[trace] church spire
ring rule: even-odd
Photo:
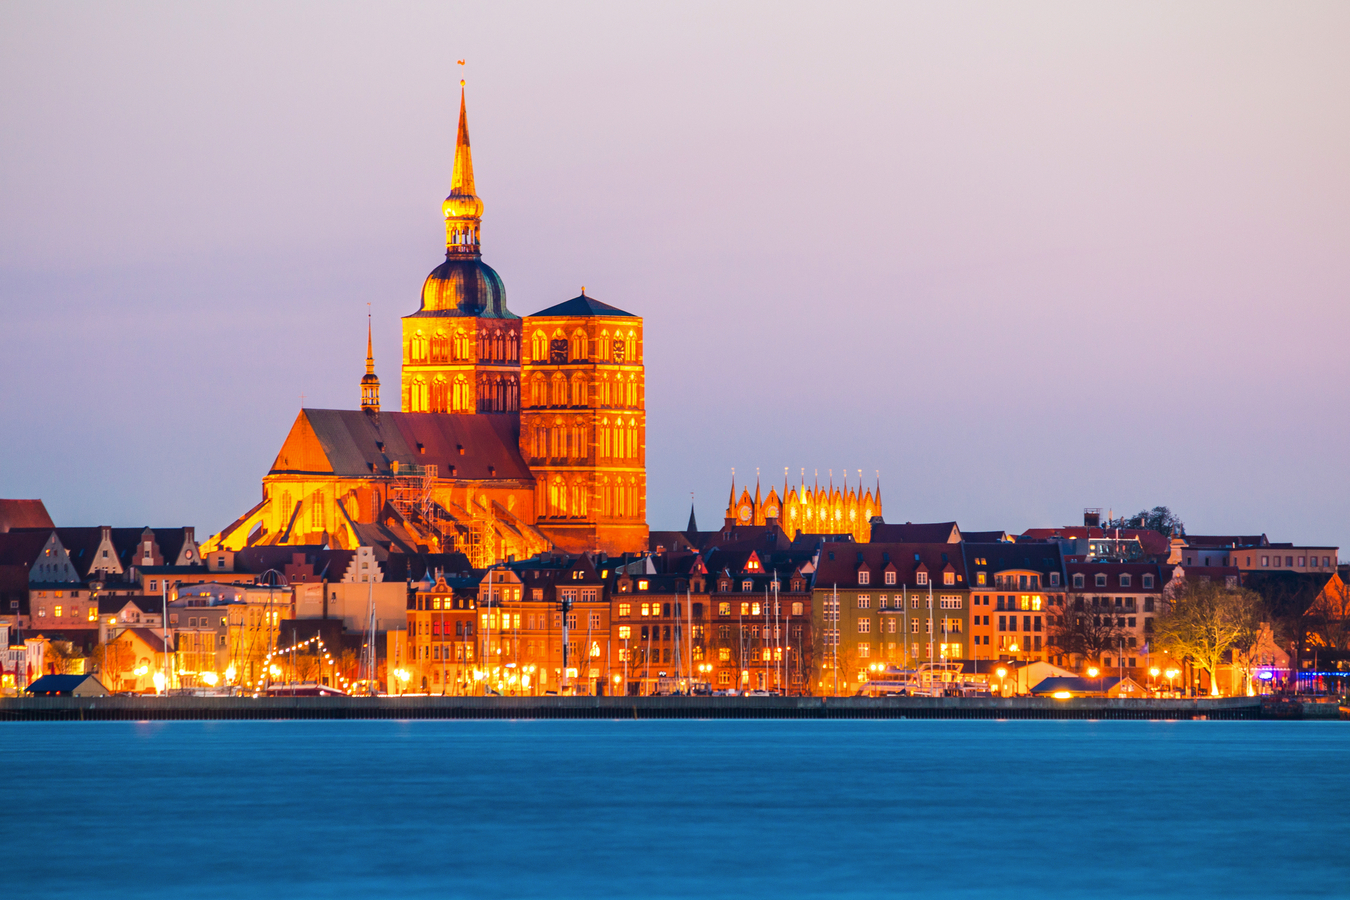
[[[450,194],[443,203],[443,212],[446,222],[447,257],[456,256],[478,256],[480,252],[480,233],[483,204],[476,194],[467,119],[464,84],[461,80],[461,103]]]
[[[380,384],[374,370],[373,351],[373,340],[371,316],[368,310],[368,348],[366,364],[366,373],[361,380],[361,409],[369,414],[373,414],[377,420],[380,408],[379,388]]]

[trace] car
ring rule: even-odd
[[[776,696],[776,693],[768,690],[760,689],[748,690],[743,693],[742,696],[749,697],[767,697]]]
[[[711,696],[724,697],[733,697],[738,696],[738,691],[735,689],[725,689],[723,690],[717,690],[712,692]]]

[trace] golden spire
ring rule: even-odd
[[[451,192],[443,203],[443,213],[446,223],[447,256],[458,255],[478,256],[480,252],[480,221],[483,210],[482,201],[476,195],[467,120],[464,82],[461,80],[461,102],[455,155],[452,176]]]
[[[373,341],[371,315],[368,310],[368,349],[366,371],[366,375],[374,375],[373,348]]]

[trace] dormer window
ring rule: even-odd
[[[1108,582],[1107,575],[1103,573],[1098,573],[1095,577],[1095,587],[1106,587]]]
[[[1085,587],[1085,576],[1081,573],[1075,573],[1073,576],[1073,588],[1080,589]]]
[[[857,573],[858,583],[860,585],[868,585],[870,582],[870,573],[866,570],[861,570]]]
[[[1152,589],[1154,586],[1154,576],[1151,574],[1144,574],[1142,577],[1142,586],[1146,589]]]
[[[889,586],[896,584],[896,572],[892,570],[889,570],[884,573],[884,583]]]
[[[916,583],[921,586],[929,584],[928,577],[928,573],[924,571],[920,571],[916,573]]]
[[[985,586],[987,583],[987,573],[983,572],[977,572],[977,586]]]
[[[741,584],[741,588],[743,592],[750,592],[753,588],[753,582],[750,580],[744,580]]]
[[[1120,584],[1122,588],[1130,587],[1132,583],[1132,578],[1130,574],[1120,574]]]
[[[1050,585],[1053,587],[1058,587],[1060,584],[1060,574],[1057,572],[1051,572],[1050,575]]]
[[[943,583],[946,586],[951,586],[955,584],[955,573],[948,571],[944,572]]]

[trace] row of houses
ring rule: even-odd
[[[109,691],[261,689],[286,680],[349,690],[359,682],[393,693],[654,693],[676,690],[854,693],[884,672],[949,662],[990,681],[996,671],[1038,662],[1075,672],[1090,664],[1144,682],[1149,671],[1186,671],[1179,689],[1209,688],[1154,645],[1153,628],[1168,593],[1191,577],[1237,585],[1256,573],[1261,557],[1293,556],[1301,577],[1336,579],[1337,548],[1298,548],[1278,546],[1261,537],[1168,539],[1143,529],[1063,528],[1046,534],[962,533],[956,523],[888,524],[875,518],[867,544],[846,535],[787,535],[770,516],[759,526],[729,516],[721,529],[704,531],[652,532],[651,552],[610,558],[602,554],[547,554],[476,569],[465,556],[380,546],[343,550],[320,544],[213,552],[202,559],[190,529],[67,529],[30,522],[11,524],[0,534],[0,579],[6,587],[4,688],[17,691],[37,675],[97,671]],[[1272,641],[1260,648],[1262,666],[1288,666],[1288,656]]]

